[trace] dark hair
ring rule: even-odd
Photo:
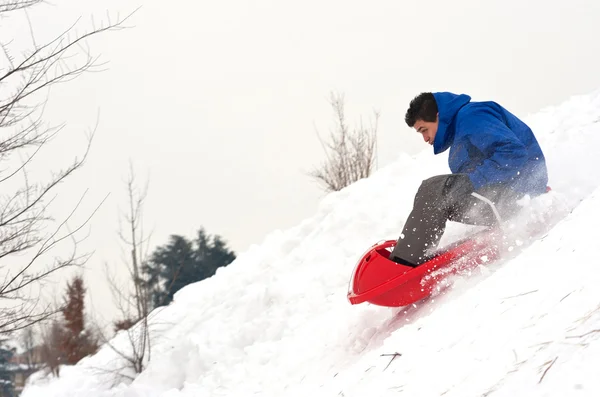
[[[411,102],[405,116],[405,120],[409,127],[413,127],[417,120],[422,120],[428,122],[435,122],[437,117],[438,109],[437,104],[433,95],[431,92],[423,92],[414,98]]]

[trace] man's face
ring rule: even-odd
[[[421,134],[425,142],[433,146],[434,139],[438,128],[439,118],[437,114],[435,122],[429,122],[421,120],[416,121],[413,127],[417,132]]]

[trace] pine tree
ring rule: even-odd
[[[15,349],[5,346],[6,340],[2,339],[0,342],[0,396],[4,396],[11,397],[14,395],[14,385],[9,367],[9,363],[15,352]]]
[[[213,276],[219,267],[228,266],[236,257],[235,253],[227,248],[226,244],[220,236],[210,236],[201,228],[197,234],[196,239],[190,240],[180,235],[171,235],[169,243],[155,249],[150,258],[144,265],[142,270],[145,274],[152,291],[152,300],[155,307],[165,305],[171,302],[175,293],[187,285]]]
[[[64,322],[64,334],[62,339],[61,348],[63,355],[66,364],[75,364],[82,358],[97,351],[97,341],[89,334],[85,328],[84,305],[85,307],[85,289],[83,280],[81,276],[75,276],[73,280],[67,286],[65,301],[65,305],[62,311]]]

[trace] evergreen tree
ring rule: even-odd
[[[197,234],[196,239],[191,240],[179,235],[172,235],[166,245],[156,248],[148,260],[144,265],[142,270],[146,275],[152,291],[152,300],[155,307],[165,305],[171,302],[175,293],[188,284],[203,280],[214,275],[218,268],[230,264],[236,257],[234,252],[228,249],[221,237],[207,235],[202,227]]]
[[[9,367],[10,366],[10,362],[15,352],[14,348],[9,348],[4,346],[5,340],[0,340],[0,396],[12,397],[14,394],[14,384],[12,380],[11,371]]]
[[[62,311],[64,322],[64,331],[61,346],[62,354],[66,364],[75,364],[82,358],[97,351],[97,342],[90,333],[88,333],[85,327],[84,307],[85,293],[86,291],[83,280],[80,276],[75,276],[73,280],[67,286],[65,301],[65,305]]]

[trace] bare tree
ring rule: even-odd
[[[42,362],[51,373],[57,378],[60,374],[60,367],[64,362],[64,355],[61,349],[62,340],[64,339],[64,330],[61,324],[56,320],[45,322],[42,328],[41,337],[42,335],[41,348],[41,358]]]
[[[148,183],[140,190],[137,184],[133,167],[130,167],[130,171],[126,184],[128,203],[128,210],[122,215],[121,222],[122,226],[119,235],[122,242],[127,249],[126,262],[129,275],[127,282],[129,289],[118,282],[116,277],[107,270],[107,275],[113,298],[121,317],[122,318],[114,322],[114,331],[124,330],[128,341],[127,348],[119,348],[106,336],[106,332],[101,332],[103,341],[118,355],[124,364],[112,372],[119,376],[133,380],[134,374],[142,373],[151,357],[151,345],[150,328],[148,317],[151,309],[149,284],[141,272],[141,267],[146,259],[149,248],[149,236],[144,232],[143,217],[144,204],[148,190]]]
[[[28,370],[32,368],[36,362],[35,351],[36,344],[35,343],[35,332],[33,327],[28,327],[24,329],[21,335],[21,344],[24,351],[24,356]]]
[[[67,166],[54,170],[46,180],[32,180],[30,169],[36,161],[37,155],[63,130],[64,126],[44,126],[44,110],[50,88],[56,84],[70,81],[87,71],[98,71],[100,65],[85,47],[86,41],[91,37],[104,32],[121,29],[126,18],[110,21],[81,34],[75,32],[76,23],[55,38],[43,44],[37,44],[30,24],[31,44],[29,50],[15,51],[8,39],[0,39],[0,110],[0,193],[0,294],[0,298],[5,304],[0,311],[0,333],[10,333],[46,319],[56,312],[50,305],[42,305],[40,298],[32,298],[32,294],[40,291],[43,282],[54,273],[65,268],[82,265],[90,255],[77,253],[78,234],[86,226],[95,210],[74,226],[70,225],[86,193],[65,218],[58,222],[50,216],[50,206],[58,197],[58,186],[83,166],[88,156],[95,130],[88,134],[87,143],[81,157],[77,157]],[[41,2],[36,0],[0,0],[0,17],[31,7]],[[50,254],[70,241],[72,245],[70,254],[50,258]],[[45,93],[47,98],[43,101],[39,96]],[[14,164],[17,159],[23,159],[19,164]]]
[[[4,1],[0,2],[0,13],[8,12],[26,8],[42,2],[42,0],[12,0]]]
[[[330,103],[334,111],[335,127],[330,133],[329,141],[325,143],[319,134],[319,138],[326,155],[326,161],[319,167],[312,171],[310,175],[324,185],[326,192],[337,191],[361,179],[369,177],[374,168],[376,159],[376,150],[379,113],[375,110],[373,119],[368,126],[363,125],[362,120],[358,126],[352,129],[348,126],[345,113],[344,95],[340,94],[330,93]]]

